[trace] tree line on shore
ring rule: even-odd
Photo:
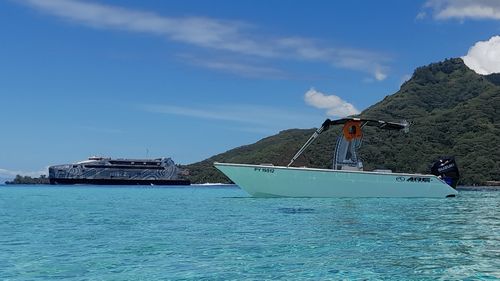
[[[49,184],[49,180],[46,175],[41,175],[38,177],[32,177],[28,176],[16,175],[16,176],[13,180],[9,181],[6,181],[5,184]]]

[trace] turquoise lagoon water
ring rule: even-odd
[[[461,192],[457,198],[437,199],[348,199],[293,199],[281,198],[261,199],[251,198],[238,188],[156,188],[55,187],[50,186],[4,187],[0,188],[0,280],[310,280],[500,280],[500,192]]]

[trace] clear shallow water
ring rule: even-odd
[[[500,280],[500,192],[461,192],[457,198],[437,199],[295,199],[279,198],[263,199],[249,198],[242,190],[235,188],[113,188],[91,187],[4,187],[0,188],[0,280],[243,280],[281,279],[293,280]]]

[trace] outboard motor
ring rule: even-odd
[[[454,157],[443,157],[433,164],[431,168],[431,174],[438,176],[440,178],[453,188],[456,188],[459,180],[459,171],[456,163]]]

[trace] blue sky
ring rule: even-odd
[[[469,56],[472,65],[489,73],[498,71],[500,53],[495,35],[500,34],[500,1],[491,0],[371,1],[283,1],[279,0],[149,1],[10,0],[0,2],[0,96],[1,102],[0,177],[8,177],[17,173],[38,174],[49,165],[78,161],[92,155],[119,157],[172,157],[177,163],[188,164],[241,145],[248,144],[287,128],[309,128],[317,126],[327,117],[334,118],[359,112],[399,89],[402,82],[410,77],[416,67],[452,57]]]

